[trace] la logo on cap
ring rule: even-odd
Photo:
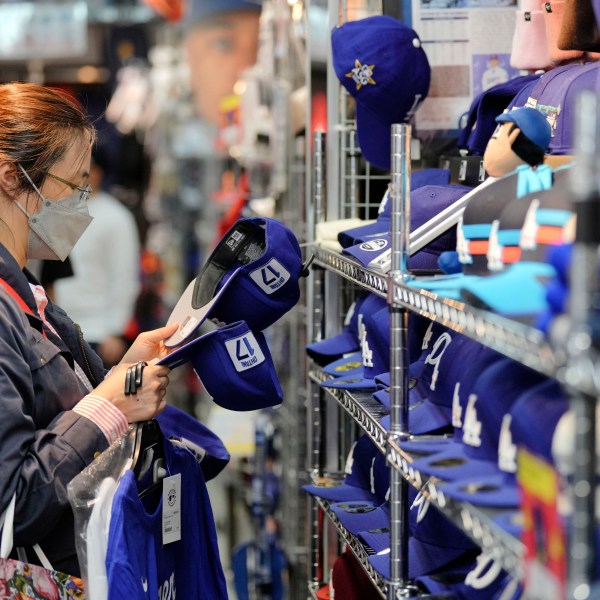
[[[252,333],[248,332],[242,336],[225,341],[225,345],[231,360],[235,367],[237,372],[242,372],[252,368],[264,362],[265,358],[263,353],[256,339]]]
[[[290,278],[290,273],[273,257],[267,264],[250,273],[251,278],[265,293],[269,295],[275,292],[283,286]]]
[[[356,88],[357,91],[361,89],[363,85],[367,85],[369,84],[374,85],[377,83],[372,79],[373,71],[376,65],[362,65],[359,59],[355,59],[355,67],[350,72],[346,74],[346,77],[352,78],[357,85]]]

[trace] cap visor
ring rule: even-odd
[[[364,225],[343,231],[338,234],[338,241],[343,248],[347,248],[360,243],[368,241],[373,238],[381,237],[390,233],[390,219],[379,217],[375,223]]]
[[[369,491],[359,487],[347,485],[343,484],[337,486],[325,485],[316,485],[314,484],[302,486],[302,489],[310,494],[331,502],[339,502],[362,501],[371,502],[373,497]]]
[[[177,331],[163,342],[166,347],[176,347],[183,343],[191,337],[202,323],[209,317],[211,312],[224,292],[232,282],[241,269],[241,267],[235,270],[221,288],[208,303],[197,309],[192,308],[193,293],[196,281],[195,279],[191,281],[184,292],[179,299],[175,307],[168,318],[167,325],[174,323],[179,323],[179,327]]]
[[[309,357],[315,360],[327,361],[330,362],[345,354],[359,350],[359,344],[357,338],[349,332],[343,332],[335,336],[306,346],[306,351]]]
[[[335,513],[342,525],[351,533],[355,535],[360,532],[372,529],[389,528],[390,518],[389,512],[381,508],[379,504],[374,502],[358,502],[354,503],[344,502],[330,505],[331,510]]]
[[[343,357],[327,365],[323,368],[323,372],[336,378],[342,377],[362,377],[363,372],[362,357],[362,352],[356,352],[348,356]]]
[[[498,474],[480,478],[474,477],[459,480],[444,484],[440,488],[442,492],[446,495],[457,500],[468,502],[474,505],[481,506],[515,508],[519,505],[519,499],[520,497],[517,485],[515,481],[509,482],[508,477],[504,474],[499,472]]]

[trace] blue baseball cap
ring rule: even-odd
[[[332,362],[336,361],[335,367],[343,363],[343,355],[351,355],[354,362],[354,355],[358,350],[359,356],[358,361],[362,363],[362,356],[360,352],[360,328],[365,315],[370,315],[387,306],[386,300],[378,295],[370,293],[364,293],[350,306],[345,318],[342,332],[335,336],[310,344],[306,348],[307,353],[311,358],[320,362],[326,362],[328,366],[325,372],[337,376],[345,373],[331,372]]]
[[[419,435],[447,431],[453,424],[453,414],[455,410],[456,398],[469,390],[483,369],[500,358],[499,354],[460,334],[439,328],[437,338],[432,338],[429,348],[424,350],[416,366],[412,367],[417,375],[416,384],[409,391],[409,429],[412,434]],[[407,441],[402,444],[408,451],[412,446],[412,441]],[[433,449],[438,447],[438,441],[432,441]],[[422,452],[425,447],[419,443]]]
[[[490,476],[500,475],[500,468],[509,471],[513,477],[516,470],[516,449],[511,441],[509,410],[522,393],[546,380],[544,376],[509,358],[502,358],[489,365],[478,377],[467,396],[463,395],[458,399],[453,416],[455,425],[462,428],[462,438],[443,451],[429,458],[430,464],[443,464],[443,470],[435,470],[441,478],[452,482],[457,485],[442,488],[452,495],[454,489],[463,489],[469,493],[492,491],[489,486],[478,485],[481,480]],[[511,489],[493,488],[494,493],[487,496],[494,506],[514,506],[518,499]]]
[[[502,113],[496,117],[496,122],[501,124],[511,122],[515,124],[527,138],[530,141],[544,151],[548,148],[551,136],[551,128],[544,114],[534,108],[526,107],[515,108],[508,112]]]
[[[496,121],[496,116],[506,109],[517,95],[539,78],[539,73],[515,77],[506,82],[494,86],[480,93],[473,101],[469,109],[466,126],[459,131],[456,144],[458,148],[468,149],[471,154],[483,156],[487,144],[497,126]]]
[[[337,360],[330,363],[324,366],[322,371],[326,374],[336,378],[343,377],[362,378],[363,372],[362,353],[359,351],[343,356]]]
[[[511,394],[512,402],[503,416],[499,430],[495,468],[488,476],[477,475],[464,467],[463,477],[439,487],[448,496],[477,505],[511,508],[518,506],[520,497],[516,479],[518,447],[524,447],[552,464],[551,450],[553,437],[557,424],[562,416],[568,409],[568,402],[558,382],[537,375],[538,382],[520,393],[516,391]],[[500,396],[494,393],[497,402]],[[489,409],[488,401],[483,406]],[[529,380],[532,385],[535,380]]]
[[[389,371],[390,365],[390,314],[388,305],[373,314],[364,316],[361,328],[361,349],[363,373],[361,378],[357,375],[336,378],[324,381],[320,385],[327,388],[355,390],[376,390],[375,376]]]
[[[258,217],[238,220],[221,239],[196,278],[190,283],[172,311],[167,324],[178,322],[181,327],[163,343],[168,347],[174,347],[189,339],[208,316],[225,324],[244,320],[254,332],[266,329],[296,305],[300,297],[299,280],[303,270],[301,252],[298,241],[292,231],[276,219]]]
[[[187,9],[185,19],[186,24],[193,24],[198,21],[225,13],[239,11],[251,11],[260,12],[262,7],[262,0],[190,0],[187,5]]]
[[[461,185],[424,185],[411,192],[410,201],[410,230],[414,231],[425,223],[469,192],[472,188]],[[388,231],[376,237],[366,237],[363,242],[343,249],[343,253],[351,256],[365,267],[379,268],[381,270],[389,270],[391,251],[391,239]],[[432,241],[425,247],[409,257],[408,268],[415,270],[438,270],[438,259],[441,254],[456,247],[456,231],[453,226]],[[381,265],[385,262],[387,269]]]
[[[262,409],[280,404],[283,399],[283,393],[274,366],[269,348],[262,332],[252,332],[244,321],[239,321],[210,332],[179,348],[156,363],[174,368],[186,363],[190,362],[205,388],[216,404],[230,410],[245,411]]]
[[[430,65],[419,38],[415,31],[392,17],[379,15],[345,23],[333,29],[331,40],[334,70],[341,83],[356,102],[356,125],[359,144],[364,156],[369,162],[382,169],[390,170],[390,150],[391,124],[408,122],[428,93],[431,75]]]
[[[529,193],[538,192],[552,187],[552,169],[547,165],[541,165],[534,170],[527,165],[521,165],[516,169],[503,177],[492,180],[487,180],[468,194],[468,200],[457,228],[457,241],[456,248],[459,260],[463,266],[463,272],[433,277],[416,277],[407,281],[410,286],[434,292],[439,295],[454,299],[461,300],[460,290],[470,282],[479,281],[481,275],[489,275],[487,255],[494,221],[500,218],[503,209],[513,200]]]
[[[390,232],[391,204],[388,188],[380,204],[376,222],[356,227],[342,231],[338,234],[338,241],[343,248],[346,248]],[[450,172],[448,169],[436,168],[429,168],[411,172],[410,189],[411,193],[417,189],[426,185],[441,186],[447,186],[450,182]]]
[[[353,445],[346,461],[344,480],[328,477],[321,479],[311,484],[302,486],[304,490],[313,495],[331,502],[364,501],[370,501],[374,497],[371,490],[373,462],[377,456],[381,454],[377,447],[367,435],[363,435]]]
[[[229,462],[230,455],[220,438],[196,418],[171,404],[167,404],[164,410],[155,417],[159,424],[161,430],[165,436],[181,443],[193,451],[200,460],[200,466],[206,481],[213,479],[222,471]]]
[[[522,590],[518,581],[512,579],[508,574],[494,558],[490,552],[482,551],[465,570],[465,565],[458,569],[453,569],[449,572],[444,571],[434,574],[430,574],[416,578],[416,582],[428,592],[432,594],[452,593],[454,597],[466,600],[479,600],[483,598],[487,600],[497,600],[501,598],[508,600],[516,600],[521,597]]]

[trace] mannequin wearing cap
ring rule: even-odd
[[[219,126],[221,113],[221,101],[233,93],[235,83],[239,80],[244,70],[253,65],[257,57],[261,0],[192,0],[185,21],[186,30],[184,46],[190,71],[190,82],[198,115],[215,126]]]
[[[513,171],[522,164],[529,164],[532,168],[544,163],[544,154],[550,141],[551,131],[550,126],[543,114],[535,109],[528,107],[522,107],[503,114],[495,119],[500,124],[487,144],[483,159],[485,169],[490,176],[500,177]]]

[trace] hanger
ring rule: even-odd
[[[164,446],[164,436],[156,419],[136,423],[135,441],[132,460],[132,469],[140,486],[149,482],[148,486],[139,490],[139,497],[143,498],[162,486],[162,480],[167,474],[166,468]]]

